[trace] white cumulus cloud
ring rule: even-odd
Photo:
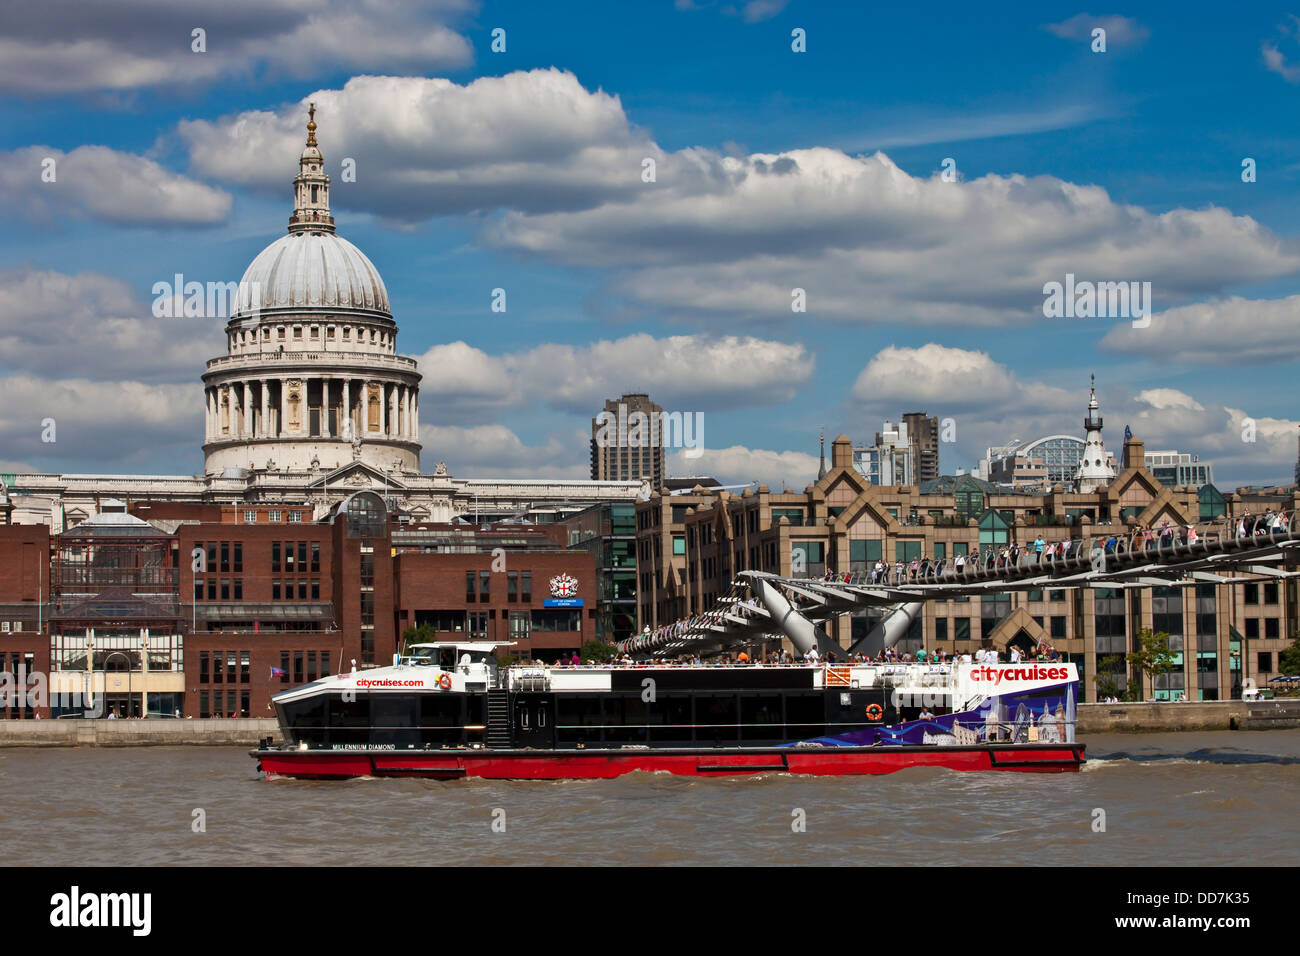
[[[0,206],[33,220],[49,222],[65,216],[77,219],[93,219],[122,226],[210,226],[226,221],[234,203],[228,193],[168,169],[149,158],[96,145],[87,145],[65,152],[45,146],[32,146],[0,154]]]
[[[667,411],[693,412],[771,405],[789,400],[812,377],[815,361],[802,345],[745,336],[682,335],[659,338],[643,333],[581,345],[547,343],[519,352],[491,355],[462,341],[435,346],[420,357],[422,403],[464,413],[483,412],[523,405],[545,405],[563,412],[593,416],[605,402],[627,392],[646,392]]]
[[[1079,40],[1092,40],[1093,30],[1099,28],[1104,29],[1108,48],[1112,45],[1135,45],[1145,40],[1150,34],[1150,30],[1133,18],[1117,15],[1096,16],[1091,14],[1081,13],[1059,23],[1045,25],[1044,29],[1056,36],[1066,39]]]
[[[442,78],[365,76],[351,78],[341,90],[320,90],[275,111],[253,110],[211,121],[183,121],[179,128],[195,168],[223,180],[282,191],[287,167],[291,169],[302,149],[308,100],[317,104],[318,139],[335,182],[332,200],[409,223],[437,215],[506,208],[535,211],[581,208],[640,190],[643,158],[662,158],[662,152],[627,120],[617,96],[585,90],[573,74],[555,69],[538,69],[499,77],[482,77],[462,86]],[[342,183],[337,172],[344,157],[355,160],[356,182]]]
[[[752,449],[742,445],[734,445],[723,448],[707,448],[697,457],[686,457],[686,451],[676,451],[669,457],[669,474],[684,476],[711,476],[724,485],[736,485],[754,482],[767,484],[772,491],[781,491],[788,487],[792,490],[802,491],[807,485],[816,482],[820,462],[817,456],[795,451]]]
[[[29,267],[0,271],[0,369],[60,378],[72,372],[85,377],[102,380],[129,379],[152,382],[196,382],[207,360],[225,351],[221,319],[160,319],[153,317],[149,305],[136,296],[123,281],[96,273],[67,274]]]
[[[940,443],[941,470],[946,474],[975,465],[987,448],[1018,439],[1027,441],[1055,434],[1082,435],[1089,393],[1086,380],[1072,389],[1024,376],[982,352],[930,344],[917,348],[886,348],[870,359],[850,391],[850,399],[866,418],[893,418],[902,406],[923,407],[933,416],[952,419],[956,441]],[[1172,450],[1196,455],[1214,464],[1216,480],[1231,488],[1238,484],[1282,480],[1291,474],[1295,458],[1298,421],[1259,415],[1191,395],[1178,389],[1158,387],[1133,392],[1127,380],[1109,380],[1103,375],[1096,386],[1108,448],[1119,458],[1125,424],[1149,451]]]
[[[1135,329],[1129,322],[1116,325],[1099,343],[1102,348],[1115,353],[1153,357],[1184,364],[1223,365],[1253,365],[1294,360],[1300,340],[1300,294],[1277,299],[1252,300],[1237,296],[1173,308],[1151,315],[1150,326]]]
[[[0,89],[27,94],[48,95],[93,91],[123,93],[159,86],[174,88],[220,79],[259,79],[312,76],[339,69],[399,72],[463,67],[473,61],[473,50],[454,25],[478,8],[472,0],[434,0],[413,4],[400,0],[312,0],[226,0],[199,8],[172,0],[98,0],[90,5],[76,0],[45,0],[31,4],[6,3],[4,35],[0,37]]]

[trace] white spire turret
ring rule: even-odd
[[[1089,493],[1107,485],[1115,476],[1115,472],[1108,458],[1102,437],[1102,426],[1103,422],[1095,392],[1095,373],[1091,378],[1091,389],[1087,416],[1084,420],[1085,433],[1085,445],[1082,458],[1076,476],[1077,492]]]
[[[329,177],[323,172],[323,157],[317,144],[315,132],[317,127],[314,119],[315,107],[313,102],[309,109],[308,135],[305,147],[300,157],[300,171],[294,182],[294,210],[289,221],[289,232],[334,232],[335,228],[329,205]]]

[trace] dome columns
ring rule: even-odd
[[[206,441],[269,440],[318,437],[348,441],[353,437],[414,441],[418,436],[418,390],[413,383],[344,374],[243,378],[211,385],[205,389]]]
[[[260,385],[261,409],[261,419],[257,437],[263,438],[270,437],[269,396],[269,388],[268,379],[262,377],[259,381]]]

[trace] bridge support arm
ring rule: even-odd
[[[892,612],[881,620],[865,637],[850,648],[850,653],[864,652],[873,655],[888,647],[892,647],[908,633],[914,620],[920,617],[925,602],[908,602],[900,605]]]
[[[795,609],[778,588],[762,578],[754,578],[753,586],[773,621],[790,640],[801,657],[805,655],[820,643],[816,625]]]

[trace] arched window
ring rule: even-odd
[[[346,521],[347,533],[350,538],[364,538],[383,537],[386,520],[386,509],[380,496],[372,492],[358,492],[347,499],[340,508]]]

